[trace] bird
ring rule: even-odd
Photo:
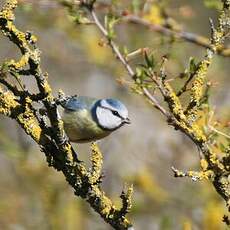
[[[82,143],[91,142],[96,141],[105,137],[121,127],[126,124],[131,124],[130,120],[128,116],[128,111],[126,107],[122,102],[117,99],[110,98],[104,99],[98,99],[86,96],[72,96],[63,101],[61,105],[64,109],[62,116],[62,118],[64,125],[64,129],[68,137],[71,142]]]

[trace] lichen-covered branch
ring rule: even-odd
[[[32,33],[20,31],[14,24],[15,17],[14,10],[17,6],[17,0],[7,0],[0,12],[0,31],[6,36],[19,48],[21,55],[20,60],[10,60],[2,64],[0,70],[0,113],[17,121],[27,134],[39,145],[41,149],[46,155],[48,164],[57,170],[62,172],[68,182],[73,188],[76,195],[81,197],[88,202],[93,209],[108,223],[115,229],[124,230],[132,226],[126,215],[131,206],[131,192],[125,197],[129,205],[125,203],[122,209],[116,208],[112,201],[106,196],[100,185],[102,180],[101,172],[102,164],[102,155],[96,143],[92,145],[92,167],[88,170],[83,162],[79,160],[77,155],[64,133],[62,121],[58,113],[56,100],[53,95],[48,80],[48,74],[43,72],[40,66],[40,52],[36,43],[37,39]],[[21,77],[23,75],[29,78],[35,77],[39,93],[35,94],[26,89],[26,80],[23,85]],[[19,86],[11,84],[10,78],[16,78]],[[37,103],[42,103],[44,108],[39,111],[35,105]]]
[[[176,32],[172,30],[161,27],[157,27],[139,18],[130,15],[126,16],[126,20],[147,26],[154,29],[158,32],[171,36],[176,36],[193,42],[207,48],[206,54],[202,60],[197,64],[190,61],[191,68],[190,68],[187,79],[181,89],[177,93],[167,79],[167,74],[164,67],[166,61],[163,61],[159,71],[156,70],[154,59],[152,55],[145,53],[145,63],[138,67],[136,72],[126,59],[124,54],[120,51],[119,46],[114,40],[113,20],[105,25],[100,21],[96,11],[95,1],[80,1],[76,3],[70,0],[62,0],[62,2],[68,3],[67,7],[71,10],[71,14],[77,14],[79,8],[88,10],[88,19],[96,25],[106,39],[116,57],[122,64],[135,83],[135,91],[142,95],[156,108],[164,115],[168,123],[176,129],[180,131],[190,138],[199,149],[201,160],[200,159],[201,172],[189,171],[185,173],[173,168],[175,177],[190,177],[194,179],[207,179],[212,183],[218,193],[226,202],[228,208],[230,209],[230,183],[229,178],[230,174],[229,161],[230,163],[229,147],[226,146],[224,154],[220,156],[218,151],[212,145],[209,139],[209,134],[205,132],[204,125],[199,124],[199,117],[207,118],[208,114],[201,106],[205,103],[204,94],[208,69],[213,60],[213,56],[217,53],[224,55],[224,51],[228,54],[224,56],[229,56],[228,52],[223,47],[225,39],[229,34],[230,24],[229,25],[230,18],[229,14],[230,2],[227,0],[223,0],[223,9],[220,13],[218,26],[215,28],[211,20],[211,39],[200,42],[193,37],[192,40],[182,32]],[[155,85],[166,104],[167,108],[164,107],[154,94],[148,89]],[[181,103],[180,96],[185,92],[189,92],[188,104]],[[224,220],[227,224],[229,219],[225,216]],[[189,83],[191,85],[189,91],[188,88]]]

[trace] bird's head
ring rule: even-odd
[[[128,111],[124,104],[118,100],[116,99],[101,99],[96,102],[94,108],[94,116],[95,116],[99,126],[104,129],[107,130],[112,131],[117,129],[125,124],[129,124],[131,123],[129,118],[128,117]]]

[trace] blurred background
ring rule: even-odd
[[[142,97],[134,93],[127,86],[131,80],[122,66],[114,57],[108,47],[101,47],[101,35],[93,25],[75,25],[65,9],[53,0],[21,0],[16,12],[16,24],[22,31],[31,30],[38,38],[38,45],[41,51],[43,71],[47,71],[49,75],[49,81],[56,96],[59,88],[69,95],[76,94],[103,98],[112,97],[120,99],[128,108],[132,122],[131,126],[126,126],[99,142],[104,158],[103,171],[105,175],[103,183],[103,188],[116,205],[121,205],[119,196],[126,183],[134,185],[134,194],[132,211],[129,215],[136,229],[154,230],[183,229],[187,230],[192,229],[219,230],[227,228],[221,221],[223,215],[226,210],[223,202],[217,194],[211,184],[205,181],[194,182],[187,178],[181,179],[174,178],[171,170],[172,166],[184,170],[199,170],[199,158],[197,149],[185,136],[169,127],[160,113],[149,106]],[[110,228],[85,202],[75,196],[62,175],[54,170],[48,167],[44,156],[39,149],[23,132],[14,121],[0,116],[0,229],[19,230],[35,229],[39,230],[58,229],[74,230],[105,230]],[[189,57],[194,56],[198,60],[205,54],[205,50],[193,44],[180,41],[172,42],[168,38],[136,25],[125,24],[116,26],[117,40],[122,46],[126,46],[129,51],[133,51],[139,48],[150,47],[157,58],[167,54],[171,54],[167,65],[168,75],[172,78],[177,76],[187,68]],[[181,27],[185,30],[209,37],[209,17],[216,19],[217,14],[215,1],[204,1],[196,0],[190,1],[179,0],[175,1],[166,1],[168,14],[179,22]],[[212,89],[211,103],[215,110],[217,119],[227,122],[230,116],[229,65],[230,58],[225,58],[218,56],[210,67],[208,77],[216,84]],[[18,51],[13,44],[0,34],[0,62],[13,58],[19,57]],[[112,1],[119,9],[136,10],[146,1]],[[90,145],[86,144],[73,145],[79,153],[80,158],[89,164],[90,152]],[[152,6],[159,1],[148,1],[149,5],[146,14],[148,19],[154,21],[157,13]],[[26,80],[31,90],[36,90],[35,82],[27,76]],[[137,63],[141,61],[141,57],[133,61]],[[121,80],[128,84],[120,84]],[[1,0],[0,6],[5,2]]]

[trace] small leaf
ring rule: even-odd
[[[106,29],[107,29],[108,33],[108,38],[111,39],[115,37],[114,27],[115,25],[119,20],[119,18],[114,16],[115,15],[107,14],[105,17],[104,21]]]
[[[139,77],[142,75],[142,69],[138,67],[136,69],[136,76]]]
[[[144,57],[148,68],[154,68],[156,64],[155,65],[155,60],[153,54],[148,55],[147,52],[144,52]]]
[[[220,143],[218,147],[219,147],[219,148],[222,152],[226,152],[227,147],[222,143]]]
[[[190,57],[189,62],[189,71],[190,73],[194,73],[195,72],[197,68],[197,64],[195,63],[195,59],[192,57]]]

